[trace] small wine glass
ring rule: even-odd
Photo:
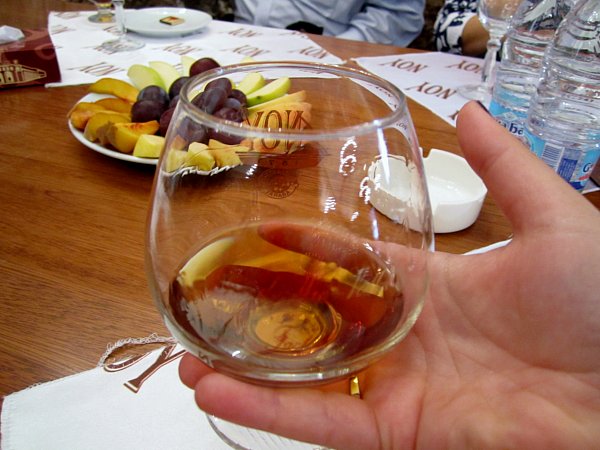
[[[478,0],[478,16],[481,23],[489,32],[489,39],[487,43],[487,48],[482,71],[480,83],[460,86],[457,91],[466,98],[486,102],[490,100],[493,84],[493,78],[497,57],[502,44],[502,40],[508,29],[510,21],[521,0]]]
[[[118,38],[104,42],[101,46],[104,50],[111,52],[120,52],[137,50],[144,47],[145,43],[140,41],[131,39],[127,37],[127,32],[125,20],[124,0],[113,0],[112,2],[114,6],[115,13],[118,30]]]
[[[88,0],[95,5],[97,9],[97,13],[89,16],[88,21],[95,23],[110,23],[114,22],[114,15],[112,11],[112,0]]]
[[[433,246],[430,205],[419,146],[404,95],[391,83],[360,70],[319,64],[294,62],[242,64],[213,69],[188,80],[182,89],[167,132],[165,146],[156,171],[147,226],[147,272],[153,297],[168,329],[187,350],[218,371],[245,381],[266,385],[288,387],[313,385],[351,377],[395,347],[408,333],[420,313],[428,286],[427,257]],[[262,448],[300,448],[283,446],[282,441],[252,429],[231,435],[232,424],[208,417],[220,436],[235,448]],[[250,79],[268,82],[264,88],[247,96],[248,109],[241,107],[245,97],[231,88]],[[254,105],[261,97],[272,101]]]

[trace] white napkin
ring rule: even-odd
[[[469,101],[457,92],[458,87],[465,84],[476,84],[481,80],[482,59],[437,52],[411,54],[356,58],[355,61],[365,69],[389,81],[402,90],[404,94],[426,107],[452,126],[456,126],[456,116],[461,107]]]
[[[182,384],[178,376],[178,363],[183,353],[180,346],[172,344],[167,347],[153,351],[136,361],[121,362],[121,371],[117,364],[103,366],[75,375],[29,388],[6,397],[2,406],[1,429],[1,449],[6,450],[63,450],[78,449],[95,450],[118,449],[163,450],[167,449],[188,450],[208,449],[213,450],[224,450],[231,449],[215,433],[210,426],[205,415],[195,404],[192,391]],[[128,385],[139,386],[135,393]]]
[[[134,63],[146,64],[150,61],[163,61],[179,66],[181,62],[181,55],[187,55],[195,58],[211,57],[222,65],[238,63],[248,57],[261,61],[299,60],[336,64],[343,63],[341,59],[325,50],[303,34],[294,31],[262,27],[219,21],[213,21],[198,33],[183,37],[179,36],[164,38],[148,37],[133,33],[130,37],[147,43],[144,47],[133,52],[107,53],[100,49],[100,45],[107,40],[115,39],[116,24],[97,24],[89,21],[88,17],[92,12],[50,12],[48,20],[48,29],[57,54],[61,73],[61,81],[51,86],[60,86],[92,83],[99,78],[108,76],[127,80],[127,69]]]

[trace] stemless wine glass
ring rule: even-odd
[[[511,19],[521,0],[478,0],[477,8],[479,20],[489,33],[489,37],[481,77],[481,81],[477,84],[464,85],[458,88],[458,92],[466,98],[478,100],[485,102],[490,100],[493,84],[493,75],[499,50],[502,44],[502,40],[506,33]]]
[[[147,228],[147,271],[153,296],[169,330],[187,350],[218,371],[248,382],[274,386],[306,386],[350,377],[392,349],[407,335],[421,310],[428,284],[427,257],[433,246],[430,206],[419,147],[404,95],[391,83],[362,71],[313,63],[282,62],[243,64],[213,69],[190,79],[183,87],[166,136],[166,142],[155,176]],[[251,84],[252,78],[258,87],[265,79],[267,86],[247,96],[248,110],[239,109],[240,93],[230,87]],[[235,448],[253,448],[253,443],[240,443],[240,436],[230,439],[214,418],[212,424]]]
[[[88,0],[95,5],[97,9],[97,13],[89,16],[88,20],[94,23],[110,23],[114,22],[114,16],[112,10],[112,0]]]
[[[120,52],[137,50],[144,47],[145,43],[140,41],[131,39],[127,37],[127,32],[125,20],[124,0],[113,0],[112,2],[114,6],[117,25],[118,25],[118,38],[116,39],[105,42],[101,45],[102,48],[110,52]]]

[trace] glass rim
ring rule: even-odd
[[[383,78],[363,70],[346,66],[300,61],[278,61],[276,62],[259,62],[243,63],[223,66],[208,70],[187,80],[182,88],[178,107],[183,107],[187,113],[197,121],[209,127],[226,133],[254,138],[273,139],[303,140],[348,138],[350,136],[359,136],[375,132],[379,129],[388,127],[400,121],[404,112],[409,113],[405,94],[396,86]],[[294,69],[304,69],[315,72],[324,72],[356,79],[374,84],[383,88],[392,94],[399,102],[395,109],[390,108],[390,113],[382,117],[349,126],[332,129],[306,128],[301,130],[277,129],[250,126],[232,121],[219,118],[205,112],[193,105],[189,95],[194,87],[215,79],[225,77],[229,74],[240,72],[258,72],[266,70],[281,70],[287,68]]]

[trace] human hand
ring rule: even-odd
[[[343,449],[452,448],[593,448],[600,442],[600,298],[597,293],[597,278],[600,273],[600,212],[472,102],[459,115],[457,132],[463,152],[513,225],[514,235],[511,244],[487,253],[469,256],[434,253],[430,260],[431,288],[422,313],[408,337],[383,359],[359,375],[363,399],[354,398],[334,386],[327,389],[275,389],[245,384],[212,371],[188,354],[180,364],[181,379],[195,390],[197,404],[206,412],[240,424],[331,447]]]

